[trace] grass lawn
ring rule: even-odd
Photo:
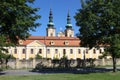
[[[0,75],[0,80],[120,80],[120,72],[113,73],[111,72],[107,72],[105,73],[96,73],[82,74],[70,74],[66,73],[60,74],[47,74],[33,75],[18,75],[20,76],[16,75],[18,76],[14,75],[10,76],[6,75]]]

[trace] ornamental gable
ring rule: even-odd
[[[30,43],[27,45],[25,46],[34,47],[40,47],[45,46],[44,43],[41,42],[37,40],[34,40],[34,41]]]

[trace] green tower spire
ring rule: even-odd
[[[49,20],[48,27],[52,26],[51,27],[55,26],[54,25],[53,20],[52,9],[50,9],[49,18]]]
[[[67,19],[67,23],[66,28],[72,28],[71,20],[69,12],[69,11],[68,9]]]

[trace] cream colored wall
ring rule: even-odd
[[[77,55],[76,53],[76,58],[84,59],[83,58],[83,52],[84,48],[79,48],[78,47],[76,51]],[[78,54],[78,49],[80,49],[81,52],[79,53]]]
[[[27,47],[22,46],[20,47],[11,47],[9,50],[9,54],[13,55],[15,58],[22,59],[26,59],[26,54],[24,54],[23,55],[22,50],[26,48]],[[17,49],[17,53],[14,53],[14,50]]]
[[[26,59],[33,58],[37,55],[35,54],[38,54],[39,49],[42,49],[42,53],[40,54],[39,55],[43,57],[44,57],[44,47],[20,47],[18,48],[17,46],[17,53],[15,55],[14,50],[16,48],[12,48],[12,55],[17,58],[22,59]],[[26,53],[24,55],[22,52],[23,49],[26,49]],[[31,54],[31,49],[33,49],[33,54]],[[9,53],[10,53],[10,52],[9,51]]]
[[[17,54],[14,53],[14,51],[15,47],[13,47],[9,49],[9,53],[13,55],[15,57],[21,59],[25,59],[34,58],[37,53],[38,53],[39,49],[42,49],[42,53],[40,54],[38,55],[40,55],[44,58],[52,58],[50,59],[58,58],[59,59],[63,57],[63,49],[66,49],[66,55],[68,59],[77,59],[78,58],[83,59],[84,57],[84,50],[85,52],[85,56],[86,60],[88,58],[92,58],[99,59],[97,58],[101,55],[103,55],[99,53],[99,49],[96,49],[96,54],[93,53],[93,50],[94,48],[88,51],[88,55],[85,50],[87,49],[83,47],[44,47],[46,46],[36,44],[36,42],[30,45],[25,47],[26,46],[22,46],[16,47],[17,51]],[[24,49],[26,49],[26,54],[23,54],[22,51]],[[48,54],[46,50],[49,49],[50,49],[50,53]],[[71,49],[73,49],[73,53],[71,55],[70,50]],[[33,49],[34,51],[32,55],[30,50]],[[58,53],[55,53],[55,49],[58,49]],[[81,52],[79,55],[78,50],[79,48],[81,51]],[[104,50],[105,49],[101,47],[103,53]]]
[[[94,55],[93,50],[94,48],[90,50],[89,49],[87,54],[85,50],[87,49],[83,47],[47,47],[47,49],[50,49],[50,53],[48,55],[47,53],[47,58],[52,58],[50,59],[58,58],[59,58],[59,59],[63,57],[63,49],[66,49],[66,55],[68,59],[77,59],[78,58],[83,59],[84,57],[84,50],[85,52],[85,56],[86,60],[88,58],[93,58],[98,59],[100,55],[103,55],[99,53],[99,49],[96,49],[96,53]],[[55,50],[56,49],[58,49],[58,53],[56,55]],[[71,49],[73,49],[73,53],[71,55],[70,50]],[[78,50],[79,48],[81,51],[81,52],[79,55]],[[102,48],[102,53],[104,51],[102,47],[101,50]]]
[[[40,56],[45,57],[45,53],[46,49],[45,50],[45,45],[36,40],[26,46],[12,47],[8,48],[9,50],[9,54],[13,55],[14,57],[20,59],[21,60],[22,59],[26,59],[33,58],[37,55],[35,54],[38,54],[39,49],[42,49],[42,53],[38,55],[42,55]],[[22,52],[23,49],[26,49],[26,53],[24,55]],[[34,52],[32,53],[34,54],[31,54],[31,50],[32,48]],[[17,53],[14,53],[14,50],[17,49]]]

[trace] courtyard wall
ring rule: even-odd
[[[38,59],[26,60],[12,59],[10,60],[9,61],[7,65],[12,69],[24,69],[35,68],[37,64],[40,64],[45,67],[54,67],[59,66],[59,63],[54,63],[53,60],[49,59]],[[112,66],[112,59],[96,59],[98,60],[94,60],[92,65],[97,66]],[[76,67],[81,65],[81,60],[70,60],[72,61],[68,61],[71,68],[72,67]],[[120,65],[120,59],[117,59],[117,65]],[[86,61],[86,65],[89,66],[90,64],[90,63]]]

